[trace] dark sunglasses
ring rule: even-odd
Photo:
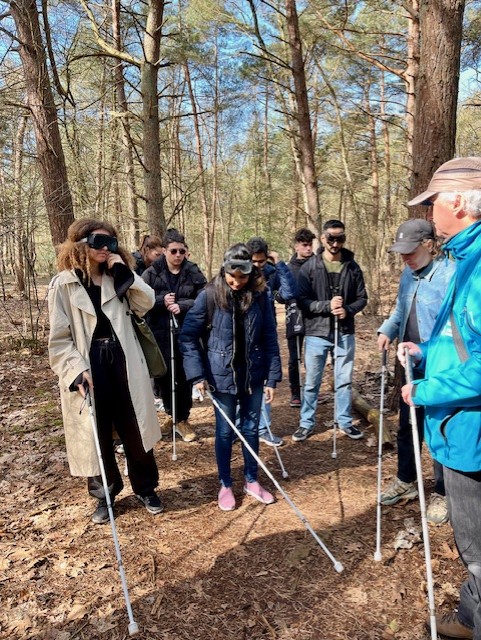
[[[247,277],[251,273],[253,264],[251,260],[228,260],[223,263],[224,271],[232,275],[236,273]]]
[[[172,248],[174,249],[169,249],[169,251],[172,255],[176,255],[178,253],[181,255],[185,255],[187,250],[184,248],[176,249],[178,248]]]
[[[101,250],[105,247],[108,251],[113,253],[117,252],[118,248],[118,241],[116,237],[104,234],[91,233],[88,237],[81,240],[82,242],[86,242],[90,248],[97,250]]]
[[[339,244],[343,244],[346,240],[346,236],[345,234],[341,234],[337,235],[327,234],[326,236],[326,240],[328,244],[333,244],[337,242]]]

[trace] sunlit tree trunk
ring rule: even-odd
[[[37,155],[42,180],[44,199],[48,217],[52,242],[56,246],[66,238],[68,228],[74,219],[72,198],[69,187],[65,159],[61,142],[56,108],[54,102],[47,68],[45,50],[42,40],[36,4],[35,0],[11,0],[10,5],[11,11],[16,27],[19,40],[19,51],[24,73],[29,108],[32,114],[36,141]]]

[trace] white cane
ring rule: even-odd
[[[317,543],[332,562],[336,571],[340,574],[344,569],[342,563],[336,560],[336,559],[329,550],[314,530],[305,517],[299,510],[268,469],[246,440],[243,435],[232,421],[212,395],[210,391],[206,388],[206,393],[214,405],[239,438],[247,450],[257,462],[267,476],[272,482],[288,503],[291,508],[314,538]]]
[[[91,395],[89,389],[84,387],[85,391],[85,399],[88,406],[93,435],[100,468],[102,481],[112,532],[120,576],[129,620],[128,631],[131,636],[136,635],[139,631],[138,624],[134,621],[129,595],[124,568],[117,533],[108,484],[100,446],[96,421],[94,414]]]
[[[409,406],[414,450],[418,489],[424,545],[429,608],[431,639],[436,640],[437,636],[435,606],[430,546],[429,533],[426,512],[426,505],[422,473],[421,456],[421,452],[417,422],[416,407],[412,405]],[[406,364],[405,369],[407,383],[411,385],[413,380],[412,371],[412,365],[408,347],[405,351]]]
[[[176,445],[176,430],[177,420],[176,397],[175,352],[174,348],[175,346],[174,331],[179,326],[172,311],[170,314],[170,340],[171,362],[171,396],[172,428],[172,444],[173,442],[172,458],[173,462],[177,460]]]
[[[297,358],[298,376],[298,381],[300,393],[300,398],[302,403],[303,397],[303,390],[301,370],[301,338],[300,334],[295,336],[296,342],[296,354]]]
[[[279,447],[273,446],[282,474],[282,478],[288,478],[288,473],[285,468],[283,464],[281,456],[279,450],[278,452]],[[267,412],[263,406],[262,410],[267,430],[272,440],[273,435],[270,426],[267,414]]]
[[[385,386],[387,367],[387,350],[383,348],[382,353],[381,380],[380,405],[379,427],[378,438],[378,462],[377,485],[377,513],[376,536],[376,549],[374,555],[374,561],[382,561],[381,542],[381,518],[382,514],[381,495],[382,473],[382,458],[383,436],[384,410]]]
[[[339,328],[338,317],[337,314],[334,318],[334,347],[332,355],[333,370],[334,386],[334,395],[333,408],[334,418],[333,441],[333,449],[331,455],[332,458],[337,458],[337,388],[337,356],[339,336]]]

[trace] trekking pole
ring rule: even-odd
[[[246,440],[243,435],[212,395],[210,390],[206,389],[206,394],[211,400],[213,404],[233,430],[241,441],[245,447],[285,499],[291,508],[307,529],[311,534],[317,543],[332,562],[335,570],[340,574],[344,569],[342,563],[335,558],[314,530],[305,517],[296,506],[285,491],[282,488],[272,474],[265,465]]]
[[[426,571],[429,609],[431,636],[432,640],[437,640],[437,634],[434,593],[432,570],[429,534],[426,512],[426,505],[422,473],[421,456],[416,410],[416,406],[410,405],[409,409],[413,440],[417,478],[418,491],[421,514],[421,518],[424,544]],[[409,348],[406,347],[405,352],[406,365],[405,366],[406,380],[408,384],[412,384],[413,379],[411,358],[409,352]]]
[[[178,324],[172,311],[170,314],[170,341],[171,363],[171,400],[172,422],[172,440],[173,444],[172,457],[173,462],[177,460],[176,445],[176,427],[177,421],[176,398],[176,377],[175,373],[176,369],[175,362],[175,340],[174,331],[178,328]]]
[[[332,354],[333,375],[334,381],[334,396],[333,407],[334,419],[333,442],[333,449],[331,455],[333,459],[337,458],[337,420],[337,373],[336,369],[337,359],[337,355],[339,335],[339,327],[337,314],[334,318],[334,348]]]
[[[279,447],[273,446],[282,474],[282,478],[289,478],[288,473],[285,468],[282,461],[281,456],[279,450],[278,452]],[[272,440],[272,433],[268,419],[267,412],[263,406],[262,408],[264,417],[266,424],[267,430]]]
[[[116,527],[105,468],[101,451],[96,421],[94,414],[92,400],[89,388],[84,386],[85,392],[85,399],[88,406],[93,435],[100,468],[102,481],[112,532],[119,571],[129,620],[128,631],[131,636],[136,635],[139,631],[138,624],[134,621],[129,595],[126,579]]]
[[[382,561],[381,542],[381,517],[382,513],[381,496],[382,472],[382,458],[383,436],[384,408],[385,386],[387,367],[387,350],[383,348],[382,353],[381,380],[380,405],[379,432],[378,433],[378,462],[377,485],[377,513],[376,536],[376,549],[374,555],[374,561]]]

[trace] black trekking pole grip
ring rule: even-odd
[[[385,367],[387,366],[387,349],[383,349],[382,352],[382,366]]]

